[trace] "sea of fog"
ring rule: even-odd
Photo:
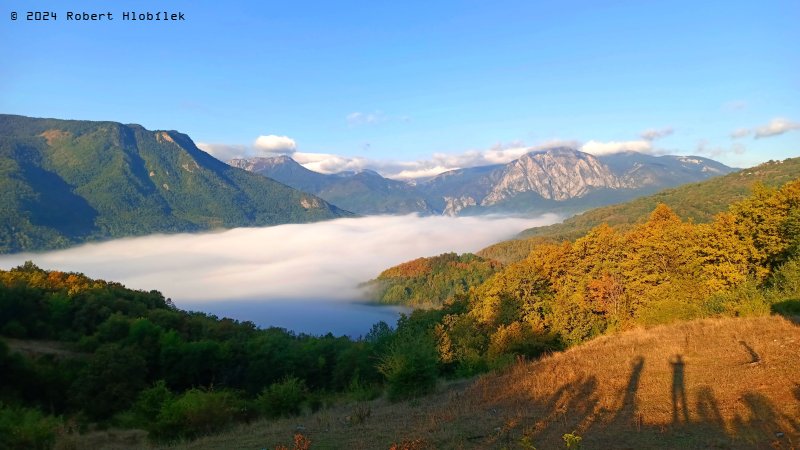
[[[299,332],[359,336],[367,332],[373,324],[381,320],[393,325],[403,308],[363,305],[363,294],[358,285],[377,276],[383,269],[422,256],[432,256],[447,252],[475,252],[488,245],[511,237],[526,228],[558,222],[559,218],[553,214],[535,218],[489,217],[423,217],[408,215],[340,219],[310,224],[294,224],[257,228],[240,228],[208,233],[160,235],[121,239],[44,253],[24,253],[0,256],[0,268],[9,269],[30,260],[43,269],[81,272],[91,277],[121,282],[129,288],[160,291],[180,308],[208,312],[218,316],[251,321],[262,327],[278,326]]]

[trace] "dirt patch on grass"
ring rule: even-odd
[[[50,355],[58,357],[77,357],[88,356],[88,354],[83,353],[72,350],[64,342],[41,340],[26,340],[7,338],[2,339],[8,346],[10,351],[22,354],[29,357],[37,357],[45,355]]]
[[[55,142],[68,138],[72,137],[72,134],[66,131],[54,129],[50,129],[43,132],[39,135],[46,139],[48,145],[53,146]]]

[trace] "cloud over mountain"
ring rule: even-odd
[[[597,156],[619,153],[625,151],[632,151],[644,153],[651,153],[653,149],[651,140],[641,139],[643,140],[625,141],[620,141],[600,142],[593,140],[591,140],[583,145],[580,149],[582,151]]]
[[[297,145],[294,139],[287,137],[289,136],[267,135],[262,135],[257,138],[252,147],[257,151],[267,154],[293,154],[297,149]]]

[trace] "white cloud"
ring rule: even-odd
[[[556,222],[557,216],[549,215],[537,219],[469,217],[421,217],[410,216],[384,216],[336,220],[311,224],[297,224],[258,228],[240,228],[213,233],[161,235],[115,240],[47,253],[29,253],[0,256],[0,267],[7,269],[31,260],[42,268],[82,272],[91,277],[118,281],[132,288],[148,290],[157,289],[180,305],[184,302],[224,300],[245,300],[262,301],[295,299],[352,300],[360,298],[358,284],[373,278],[386,268],[417,257],[436,255],[445,252],[474,252],[492,243],[511,237],[525,228]]]
[[[262,135],[257,138],[251,146],[236,144],[218,144],[197,142],[196,146],[221,161],[226,162],[232,159],[239,158],[249,158],[259,156],[268,157],[282,155],[293,155],[297,150],[297,145],[295,140],[287,136],[269,135]]]
[[[297,145],[294,139],[287,137],[289,136],[267,135],[262,135],[255,140],[253,147],[256,152],[262,154],[262,156],[270,156],[276,154],[289,154],[294,153],[297,149]]]
[[[314,171],[327,174],[345,171],[352,171],[359,170],[371,167],[377,163],[362,157],[351,157],[322,153],[314,153],[296,152],[291,156],[295,161],[307,168]]]
[[[739,128],[730,133],[730,137],[733,139],[739,139],[748,136],[752,134],[752,130],[745,128]]]
[[[612,154],[628,151],[632,151],[644,153],[653,153],[652,141],[646,140],[598,142],[592,139],[580,148],[581,151],[597,156]]]
[[[666,127],[659,129],[650,129],[646,130],[640,134],[641,138],[647,141],[653,141],[670,135],[674,133],[674,129],[671,127]]]
[[[434,166],[432,167],[424,167],[416,169],[403,169],[398,172],[390,174],[388,177],[393,179],[406,180],[425,178],[430,178],[440,174],[455,169],[442,166]]]
[[[729,147],[712,146],[707,140],[703,139],[699,141],[695,150],[695,154],[699,155],[703,155],[711,158],[715,158],[732,154],[739,155],[743,154],[746,150],[745,146],[739,143],[735,143]]]
[[[786,133],[787,132],[800,129],[800,122],[794,122],[784,118],[775,118],[766,125],[755,129],[755,139],[774,136]]]
[[[377,111],[372,113],[354,112],[351,113],[346,116],[346,120],[349,125],[353,126],[374,124],[386,121],[388,117],[380,111]]]

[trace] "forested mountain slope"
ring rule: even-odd
[[[154,233],[194,231],[228,227],[253,226],[315,221],[350,215],[318,198],[263,177],[230,167],[197,148],[188,136],[174,131],[149,131],[138,125],[125,125],[118,123],[28,118],[22,116],[0,115],[0,252],[10,252],[59,248],[86,241]]]

